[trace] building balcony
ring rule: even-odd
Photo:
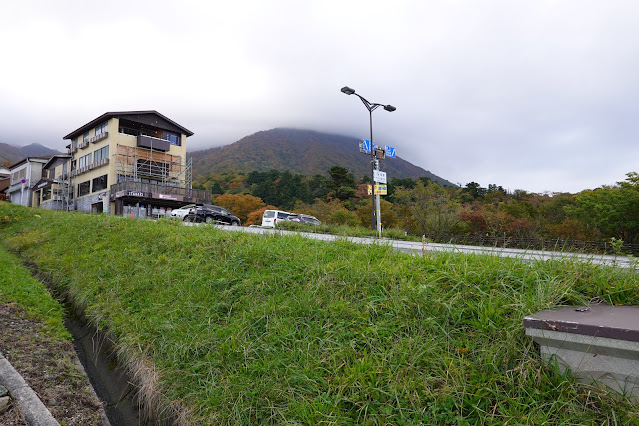
[[[109,158],[105,158],[97,162],[92,163],[88,166],[80,167],[76,169],[71,171],[71,176],[74,177],[92,170],[96,168],[104,166],[109,164]]]
[[[164,139],[161,139],[144,135],[137,135],[137,147],[147,148],[152,150],[165,151],[163,152],[169,151],[171,146],[170,142]]]
[[[203,204],[211,203],[211,195],[210,191],[193,189],[174,186],[136,182],[130,181],[115,183],[110,189],[112,199],[131,196],[143,198],[172,201],[187,202]]]
[[[96,143],[108,137],[108,132],[104,132],[104,133],[97,135],[89,139],[89,142],[92,143]]]

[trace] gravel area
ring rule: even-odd
[[[13,367],[18,371],[61,425],[103,425],[102,404],[92,391],[87,379],[82,370],[71,342],[54,340],[40,332],[42,324],[27,318],[22,310],[13,304],[0,303],[0,350]],[[0,415],[0,425],[28,425],[13,401],[8,410]]]

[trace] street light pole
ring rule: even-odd
[[[397,109],[393,106],[370,102],[360,95],[353,89],[347,86],[341,88],[341,92],[350,95],[356,95],[363,103],[369,112],[370,138],[371,173],[371,194],[372,210],[371,229],[381,228],[381,215],[376,209],[375,204],[375,173],[376,165],[378,161],[375,155],[373,136],[372,113],[374,110],[381,106],[387,111],[392,112]],[[381,229],[378,230],[381,237]]]

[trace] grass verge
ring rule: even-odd
[[[8,248],[35,265],[96,324],[111,331],[124,359],[138,360],[158,377],[146,389],[157,398],[161,409],[170,404],[182,411],[182,419],[193,423],[234,424],[290,423],[295,424],[490,424],[494,423],[543,424],[637,423],[638,405],[581,383],[545,364],[521,325],[524,316],[556,305],[604,301],[611,304],[639,304],[638,273],[568,261],[552,261],[527,264],[498,257],[439,253],[424,257],[402,254],[384,246],[360,246],[344,241],[329,243],[291,236],[262,236],[240,233],[227,233],[208,227],[186,227],[171,221],[150,222],[100,215],[48,212],[0,203],[0,235]]]
[[[335,235],[355,237],[367,237],[378,238],[378,231],[360,226],[355,226],[322,224],[318,226],[302,224],[290,221],[280,221],[277,227],[278,229]],[[397,228],[382,229],[381,237],[389,239],[412,241],[422,241],[422,237],[407,234],[404,230]]]
[[[44,326],[42,331],[53,338],[69,341],[72,337],[63,324],[64,310],[62,306],[52,298],[43,284],[32,276],[30,272],[24,267],[19,259],[7,251],[5,247],[0,246],[0,303],[14,303],[26,312],[28,317],[42,322]]]

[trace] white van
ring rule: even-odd
[[[272,228],[276,226],[278,221],[285,221],[291,213],[283,211],[275,210],[266,210],[263,214],[262,223],[261,227],[270,227]]]

